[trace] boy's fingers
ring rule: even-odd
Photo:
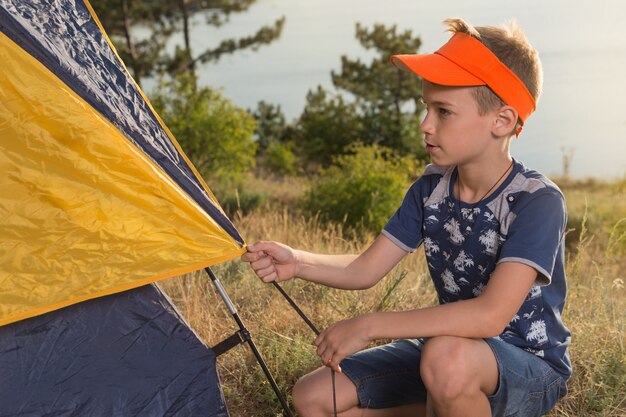
[[[270,242],[266,242],[260,241],[262,242],[256,242],[247,246],[247,250],[250,252],[255,252],[264,251],[271,248],[271,244]]]
[[[266,283],[271,283],[269,282],[277,281],[278,283],[278,277],[277,273],[274,272],[262,278],[262,281]]]
[[[247,251],[250,252],[255,252],[259,250],[257,248],[256,250],[257,244],[258,243],[252,243],[254,244],[248,244],[247,247]]]
[[[276,275],[276,271],[273,265],[268,267],[259,269],[255,269],[255,273],[261,278],[265,280],[265,278],[269,278],[268,277],[273,274]]]
[[[241,257],[242,260],[246,262],[253,262],[263,258],[265,258],[268,256],[266,252],[262,251],[252,252],[249,251],[244,253]]]
[[[241,260],[245,262],[253,262],[255,259],[256,261],[256,254],[248,252],[246,252],[241,256]]]
[[[319,357],[323,360],[323,359],[328,357],[332,357],[332,349],[323,341],[317,345],[316,352]]]
[[[271,258],[267,257],[268,258],[261,258],[257,260],[251,262],[251,267],[256,271],[267,268],[272,267],[273,269],[273,261]]]

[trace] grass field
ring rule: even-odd
[[[569,210],[567,242],[567,268],[569,292],[564,314],[565,322],[572,332],[571,357],[575,368],[568,394],[548,416],[586,417],[597,416],[626,417],[626,360],[624,319],[626,314],[626,180],[610,183],[558,180],[565,194]],[[282,390],[290,398],[291,389],[299,376],[319,366],[312,344],[314,335],[272,286],[261,283],[242,262],[234,261],[213,268],[223,283]],[[295,280],[282,285],[320,329],[338,320],[374,310],[402,310],[435,304],[436,295],[430,282],[422,251],[406,257],[377,287],[364,291],[339,291]],[[283,184],[259,181],[254,187],[266,191],[270,197],[265,205],[244,215],[236,214],[231,217],[247,241],[276,240],[304,249],[328,253],[356,253],[376,237],[370,234],[357,239],[337,225],[320,224],[317,220],[304,218],[291,208],[293,200],[301,193],[304,185],[294,180]],[[247,346],[240,346],[219,357],[218,364],[227,404],[232,417],[280,415],[280,405]],[[237,327],[204,274],[196,273],[162,282],[163,287],[201,337],[211,346],[237,331]]]

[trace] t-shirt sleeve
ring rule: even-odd
[[[422,219],[423,211],[420,188],[421,188],[421,182],[419,179],[409,190],[405,196],[401,205],[383,228],[382,234],[388,238],[402,249],[408,252],[413,252],[418,248],[422,241]]]
[[[563,239],[566,225],[566,210],[564,198],[558,191],[551,189],[546,189],[536,192],[537,196],[529,196],[530,200],[517,213],[511,224],[505,241],[502,247],[498,263],[507,261],[518,262],[531,266],[538,271],[538,282],[542,285],[549,285],[551,279],[558,253],[562,248],[561,244]]]

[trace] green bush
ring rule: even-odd
[[[287,175],[293,175],[297,172],[296,165],[296,157],[292,150],[292,147],[290,143],[283,143],[275,140],[271,140],[264,152],[264,165],[276,174]]]
[[[232,192],[226,192],[222,189],[219,194],[219,200],[222,207],[229,217],[234,217],[237,213],[241,215],[245,215],[261,207],[266,204],[268,197],[266,193],[260,192],[242,190],[236,189]]]
[[[171,82],[162,85],[152,99],[155,108],[180,144],[183,150],[204,178],[208,180],[210,186],[214,189],[236,185],[241,181],[243,174],[255,166],[256,144],[253,139],[256,122],[249,113],[222,96],[219,92],[208,87],[198,87],[194,77],[182,75]]]
[[[375,145],[366,146],[359,144],[349,147],[350,154],[335,157],[335,164],[321,171],[320,176],[314,185],[304,196],[302,202],[303,210],[310,214],[319,215],[322,220],[340,222],[354,229],[363,228],[367,231],[376,232],[380,230],[402,201],[403,196],[419,168],[419,162],[407,156],[402,157],[390,149]]]
[[[357,112],[355,104],[346,102],[342,96],[329,93],[320,86],[316,89],[308,92],[305,107],[297,123],[297,128],[295,134],[295,139],[301,153],[308,162],[317,166],[326,167],[332,163],[334,156],[344,154],[345,149],[361,137],[363,129],[362,121]]]

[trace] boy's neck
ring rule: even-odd
[[[496,190],[506,179],[510,173],[513,167],[513,161],[511,156],[507,153],[500,158],[490,160],[488,163],[482,162],[467,164],[462,164],[457,166],[458,173],[454,189],[457,198],[462,201],[468,203],[476,203],[486,198]]]

